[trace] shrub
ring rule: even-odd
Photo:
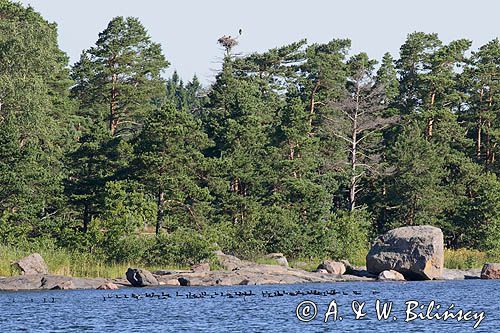
[[[366,255],[369,248],[369,236],[370,226],[369,215],[363,211],[358,211],[356,212],[341,212],[333,216],[331,222],[335,232],[335,243],[333,243],[332,248],[331,257],[335,259],[346,259],[355,264],[364,264]]]
[[[179,229],[169,234],[161,234],[156,238],[146,254],[145,260],[148,264],[155,265],[190,265],[204,261],[207,261],[213,257],[213,248],[207,240],[194,230],[184,229]]]

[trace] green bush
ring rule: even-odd
[[[179,229],[169,234],[161,234],[155,238],[151,246],[148,250],[144,258],[147,263],[151,265],[190,265],[204,261],[209,261],[213,256],[213,248],[207,240],[194,230],[184,229]]]
[[[369,215],[363,211],[358,211],[354,213],[346,212],[342,212],[334,215],[331,222],[335,232],[335,243],[330,254],[333,259],[348,259],[352,264],[364,265],[366,255],[369,249],[369,232],[371,224],[370,225]]]

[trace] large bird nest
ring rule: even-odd
[[[234,38],[233,37],[224,35],[218,39],[218,43],[227,50],[230,50],[237,45],[238,45],[238,41]]]

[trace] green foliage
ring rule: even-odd
[[[136,158],[133,165],[136,177],[145,185],[147,192],[157,200],[157,216],[156,233],[159,234],[163,221],[164,216],[168,215],[171,222],[168,227],[172,229],[181,226],[187,226],[198,229],[203,226],[205,218],[209,211],[208,202],[210,195],[202,180],[206,172],[204,156],[201,151],[211,145],[205,133],[201,132],[201,125],[185,109],[177,110],[170,103],[161,108],[152,112],[145,122],[144,129],[135,142],[134,151]]]
[[[195,231],[191,229],[179,228],[175,232],[168,234],[161,234],[152,241],[152,245],[148,250],[148,255],[146,260],[149,264],[156,265],[190,265],[201,262],[208,261],[213,258],[213,248],[208,241]]]
[[[83,52],[79,61],[69,70],[67,56],[57,47],[57,29],[33,10],[6,0],[0,0],[0,226],[1,246],[18,256],[37,249],[47,256],[52,271],[67,274],[94,275],[109,274],[128,262],[144,265],[188,265],[202,261],[211,261],[214,248],[246,258],[256,258],[270,252],[282,252],[290,258],[336,258],[361,263],[372,237],[395,226],[429,224],[441,227],[449,249],[470,248],[496,255],[500,252],[499,109],[500,45],[496,38],[467,57],[471,42],[463,38],[444,44],[436,34],[410,33],[396,61],[386,52],[376,73],[376,62],[365,53],[349,55],[350,41],[338,38],[325,43],[308,44],[306,40],[244,56],[225,55],[223,66],[210,87],[203,87],[195,75],[187,84],[175,73],[165,81],[161,74],[169,64],[138,18],[113,18],[92,47]],[[449,266],[476,266],[484,258],[477,253],[450,253]],[[0,259],[0,272],[8,271],[4,264]]]
[[[445,173],[444,166],[444,159],[439,147],[427,141],[420,132],[419,127],[409,127],[405,132],[401,134],[395,144],[389,157],[390,162],[395,168],[394,174],[390,176],[387,186],[387,199],[390,206],[395,207],[388,212],[391,228],[403,224],[409,225],[430,224],[435,224],[437,215],[447,206],[447,194],[441,183],[441,179]]]
[[[37,236],[43,228],[43,222],[64,209],[61,182],[64,176],[64,167],[61,160],[69,139],[68,126],[71,121],[68,113],[72,111],[67,92],[71,83],[67,76],[67,58],[57,47],[57,33],[55,25],[47,23],[41,16],[32,9],[6,1],[0,1],[0,86],[0,198],[0,215],[5,223],[24,224],[23,228]],[[13,226],[8,229],[19,229]]]
[[[164,58],[159,44],[151,42],[146,30],[137,18],[116,17],[112,19],[105,30],[101,32],[95,46],[83,52],[80,60],[73,68],[72,76],[76,83],[71,92],[81,103],[81,114],[107,124],[112,136],[125,136],[136,131],[142,120],[154,107],[154,102],[159,100],[163,95],[163,81],[160,74],[170,64]]]
[[[341,211],[333,216],[331,222],[330,222],[334,231],[334,236],[332,244],[333,244],[329,254],[327,251],[323,252],[328,254],[331,257],[339,260],[346,259],[353,263],[364,262],[364,258],[369,248],[369,241],[371,234],[371,222],[369,216],[366,211],[347,212],[343,212]]]

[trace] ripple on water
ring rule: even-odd
[[[394,282],[350,282],[344,283],[256,286],[204,287],[168,287],[153,289],[124,289],[116,291],[59,291],[0,293],[0,323],[2,332],[24,331],[31,332],[238,332],[301,332],[305,331],[324,332],[338,331],[349,332],[381,331],[388,332],[449,332],[471,332],[474,322],[416,320],[405,324],[405,301],[414,300],[427,304],[434,299],[445,310],[453,303],[457,309],[485,311],[486,317],[475,332],[493,332],[498,329],[499,315],[500,281],[466,280],[464,281]],[[316,304],[319,313],[315,319],[307,323],[298,321],[295,312],[297,305],[304,300],[310,300]],[[382,302],[393,301],[393,309],[390,320],[376,321],[375,303],[378,298]],[[344,319],[323,323],[323,316],[332,300],[338,304],[338,315]],[[160,294],[165,291],[173,297],[166,299],[144,297],[140,299],[128,298],[115,298],[116,295],[139,293],[144,296],[153,292]],[[355,321],[351,306],[353,301],[365,302],[366,317]],[[291,296],[286,293],[300,291],[304,292],[316,290],[320,295],[315,294]],[[238,296],[234,293],[253,291],[254,296]],[[207,295],[203,299],[197,296],[203,293]],[[178,290],[183,297],[175,297]],[[357,291],[361,295],[355,295],[352,291]],[[338,293],[330,295],[334,289]]]

